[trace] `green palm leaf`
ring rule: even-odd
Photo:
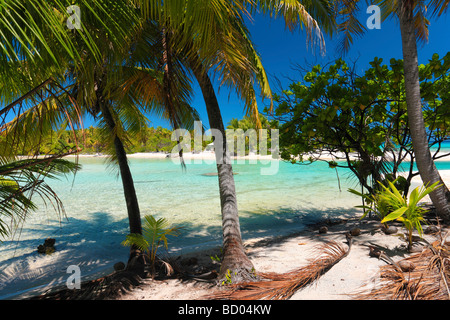
[[[50,204],[60,218],[65,213],[63,205],[56,193],[52,189],[45,181],[46,178],[55,179],[62,175],[73,174],[81,167],[76,163],[58,158],[62,155],[41,159],[30,159],[11,161],[0,166],[0,236],[6,237],[12,235],[13,231],[23,223],[29,213],[37,208],[32,198],[38,196],[43,200],[45,205]],[[7,227],[10,223],[14,229]],[[6,219],[10,221],[8,224]]]

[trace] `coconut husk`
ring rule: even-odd
[[[380,267],[380,278],[375,288],[358,293],[355,297],[356,299],[365,300],[450,300],[450,242],[445,242],[446,236],[439,240],[435,241],[427,246],[421,253],[417,253],[398,262],[388,265]],[[407,271],[402,270],[401,263],[403,261],[415,266]]]
[[[316,258],[310,260],[306,266],[282,274],[276,273],[257,273],[262,280],[260,281],[243,283],[230,285],[219,292],[204,298],[211,299],[240,300],[285,300],[290,298],[298,290],[314,282],[322,275],[329,270],[346,256],[347,256],[351,248],[351,236],[347,234],[348,250],[340,242],[332,241],[328,242],[317,247],[315,253]]]

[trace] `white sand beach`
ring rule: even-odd
[[[129,154],[126,156],[130,158],[147,159],[156,159],[175,158],[179,158],[178,154],[172,154],[161,152],[148,152],[144,153],[135,153]],[[204,152],[197,153],[187,152],[183,153],[183,159],[200,159],[213,160],[215,159],[215,155],[213,151],[202,151]],[[310,156],[314,158],[319,158],[323,160],[345,160],[345,155],[342,153],[335,153],[336,157],[329,154],[320,153],[311,153]],[[236,156],[232,159],[259,160],[271,160],[276,159],[271,155],[267,155],[251,154],[244,156]],[[450,156],[445,153],[440,152],[437,156],[438,158],[434,161],[450,161]],[[66,157],[107,157],[103,154],[80,154],[78,155],[72,155]],[[352,160],[358,157],[355,155],[349,156]],[[304,159],[307,159],[306,155]]]
[[[409,255],[406,251],[406,244],[398,235],[387,235],[379,229],[379,223],[372,221],[368,222],[355,219],[342,224],[331,226],[326,234],[320,234],[317,229],[311,229],[292,236],[254,240],[245,243],[247,254],[258,272],[268,272],[283,273],[294,270],[306,265],[310,259],[314,258],[317,248],[323,243],[333,240],[341,243],[347,248],[344,233],[356,227],[361,230],[361,235],[353,238],[353,244],[348,256],[334,266],[315,282],[296,292],[289,300],[345,300],[354,299],[361,292],[366,292],[379,281],[379,267],[386,265],[385,261],[369,256],[369,245],[379,246],[395,261],[399,261]],[[161,281],[146,279],[143,284],[130,292],[121,296],[118,300],[192,300],[205,299],[217,290],[214,286],[193,280],[187,281],[172,279]],[[196,257],[199,265],[203,263],[208,264],[215,252],[209,250],[190,254],[184,258]],[[435,240],[435,236],[425,235],[425,239],[430,242]],[[399,233],[403,232],[399,224]]]

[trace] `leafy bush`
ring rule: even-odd
[[[384,63],[379,57],[370,62],[370,67],[360,74],[355,71],[359,69],[356,65],[350,66],[341,58],[325,66],[318,65],[304,69],[300,67],[300,76],[279,94],[273,94],[276,106],[273,118],[279,121],[280,141],[279,145],[282,159],[294,163],[306,165],[315,161],[328,161],[332,168],[348,168],[368,192],[372,194],[381,178],[387,174],[396,176],[403,171],[406,179],[402,191],[408,193],[410,181],[419,173],[412,171],[415,159],[411,141],[405,97],[403,60],[390,59],[389,63]],[[442,59],[435,53],[428,64],[419,66],[419,73],[423,112],[429,147],[439,148],[441,143],[448,138],[450,126],[445,102],[450,100],[450,52]],[[320,156],[331,156],[332,162]],[[437,152],[432,152],[433,159],[439,156]],[[357,160],[353,160],[356,154]]]

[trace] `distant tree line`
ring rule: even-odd
[[[27,155],[30,153],[47,154],[51,154],[61,150],[75,150],[80,147],[82,154],[87,154],[106,153],[108,144],[102,132],[102,128],[91,126],[84,129],[69,130],[69,129],[54,130],[44,136],[41,143],[32,151],[28,150],[23,150],[23,155]],[[177,146],[177,141],[172,138],[172,130],[159,126],[155,128],[148,126],[143,128],[139,134],[130,135],[125,143],[125,148],[127,153],[160,152],[167,153],[172,151]],[[211,140],[202,140],[202,150],[211,142]],[[194,140],[191,139],[192,151]],[[193,138],[193,131],[191,135]]]

